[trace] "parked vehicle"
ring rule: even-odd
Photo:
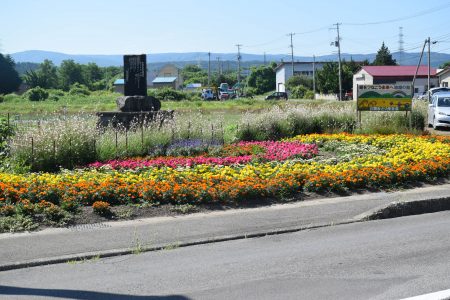
[[[432,101],[432,98],[434,94],[442,92],[450,92],[450,88],[446,87],[435,87],[437,88],[432,88],[428,91],[429,97],[429,103],[433,102]],[[424,99],[428,99],[427,94],[426,92],[424,95],[425,96]]]
[[[281,99],[288,100],[288,96],[286,92],[275,92],[265,97],[265,100],[279,100]]]
[[[201,96],[203,100],[213,100],[215,99],[215,95],[212,89],[203,89],[202,92]]]
[[[230,99],[230,93],[229,95],[228,91],[219,91],[219,100],[225,100]]]
[[[428,125],[436,129],[440,127],[450,127],[450,92],[441,92],[435,93],[432,97],[432,102],[429,106],[428,115]]]
[[[353,100],[353,92],[354,91],[351,90],[347,91],[344,95],[344,100]]]

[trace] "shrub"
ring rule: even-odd
[[[31,101],[42,101],[46,100],[49,96],[49,92],[44,89],[38,86],[36,87],[31,89],[27,91],[24,95],[24,97]]]
[[[106,216],[111,214],[110,205],[108,202],[100,201],[95,201],[92,206],[94,213],[95,213],[102,216]]]
[[[252,97],[256,95],[257,95],[257,89],[252,87],[246,87],[244,93],[245,97]]]
[[[163,89],[149,90],[148,93],[149,95],[153,96],[159,100],[162,101],[177,101],[186,100],[188,97],[186,93],[184,92],[178,91],[171,88],[161,88]]]
[[[307,88],[308,89],[312,89],[313,87],[313,82],[312,78],[302,75],[295,75],[287,80],[286,85],[287,89],[291,90],[292,89],[295,87],[299,86],[303,86]]]
[[[296,86],[290,89],[291,93],[291,97],[294,98],[299,99],[303,99],[308,91],[308,90],[305,86],[301,85],[297,86]]]
[[[0,103],[4,102],[5,98],[3,94],[2,96],[0,93]]]
[[[309,90],[304,94],[304,99],[314,99],[315,96],[313,91]]]
[[[76,83],[72,85],[69,91],[69,95],[87,96],[90,95],[90,92],[87,86],[86,86],[82,84]]]
[[[12,205],[3,205],[5,206],[0,207],[0,216],[11,216],[15,214],[15,207]]]

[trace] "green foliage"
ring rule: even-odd
[[[157,89],[149,90],[149,95],[150,95],[161,101],[178,101],[185,100],[189,98],[187,93],[180,91],[175,90],[171,88],[164,88],[162,89]]]
[[[90,92],[87,86],[84,85],[79,83],[76,83],[71,86],[69,91],[68,94],[71,95],[85,96],[89,96],[90,94]]]
[[[45,84],[46,78],[42,76],[41,75],[38,71],[28,70],[27,70],[24,75],[23,78],[26,84],[31,88],[39,87],[41,86],[45,86]]]
[[[286,83],[286,87],[289,91],[290,90],[295,87],[300,86],[300,85],[305,87],[310,90],[314,89],[313,88],[313,79],[309,77],[302,75],[296,75],[294,76],[289,78]]]
[[[318,89],[321,93],[328,94],[339,94],[339,70],[337,62],[328,62],[324,64],[323,70],[317,70],[317,85]],[[362,66],[370,64],[367,60],[360,63],[355,62],[352,58],[349,62],[343,60],[341,65],[342,67],[342,85],[343,93],[352,89],[353,87],[353,76]]]
[[[262,94],[271,91],[275,89],[276,81],[276,76],[275,72],[273,68],[269,66],[261,66],[257,67],[252,67],[251,72],[247,80],[247,85],[252,88],[254,88],[257,94]]]
[[[46,90],[38,86],[28,90],[23,96],[24,97],[31,101],[42,101],[46,100],[49,96],[49,92]]]
[[[297,135],[304,134],[332,132],[343,132],[341,131],[351,132],[355,126],[354,118],[345,114],[333,116],[327,114],[311,117],[293,113],[288,115],[284,118],[275,118],[267,119],[263,125],[258,123],[243,125],[237,133],[238,140],[249,141],[278,140],[284,138],[292,137]]]
[[[207,84],[208,76],[206,71],[205,71],[201,68],[195,65],[187,65],[181,70],[181,74],[183,78],[184,82],[184,84],[197,83],[202,83],[200,84],[205,85]]]
[[[36,229],[39,225],[35,223],[31,217],[27,216],[18,215],[14,215],[12,216],[0,217],[0,233],[7,232],[30,231]]]
[[[306,99],[314,99],[315,97],[314,92],[310,90],[306,91],[303,98]]]
[[[383,41],[381,48],[378,51],[375,59],[372,64],[372,65],[377,66],[382,66],[387,65],[385,66],[397,65],[396,60],[392,58],[392,55],[389,50],[385,45]]]
[[[308,91],[308,90],[305,86],[301,85],[297,86],[296,86],[290,89],[291,94],[291,98],[302,99],[306,96],[305,95]]]
[[[54,65],[52,61],[46,59],[39,67],[38,71],[37,71],[39,75],[42,79],[41,85],[38,86],[40,86],[47,89],[52,88],[57,88],[58,86],[58,80],[57,69],[55,65]]]
[[[257,95],[257,89],[252,87],[247,86],[244,91],[246,97],[252,97],[256,95]]]
[[[14,135],[14,131],[12,126],[8,124],[7,120],[2,118],[0,120],[0,160],[3,161],[6,155],[7,145],[7,143],[8,139]]]
[[[17,62],[15,65],[15,69],[18,73],[20,77],[21,76],[24,75],[26,71],[31,70],[35,71],[36,70],[38,69],[40,64],[39,63],[23,62]]]
[[[317,82],[319,91],[326,94],[331,93],[339,93],[339,82],[338,75],[339,71],[337,62],[326,62],[323,66],[322,70],[317,70]]]
[[[450,61],[446,62],[439,66],[440,69],[446,69],[444,68],[450,67]]]
[[[0,94],[6,94],[11,93],[17,90],[21,84],[21,80],[17,72],[14,68],[15,64],[13,59],[9,55],[3,56],[0,52]]]
[[[64,90],[69,90],[72,85],[76,83],[85,83],[84,78],[83,69],[81,65],[77,63],[73,60],[63,60],[58,70],[60,83],[60,87]]]

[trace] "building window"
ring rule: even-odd
[[[443,87],[448,87],[448,82],[443,82]]]

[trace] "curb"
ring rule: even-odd
[[[450,210],[450,197],[445,197],[441,198],[429,199],[423,200],[403,201],[399,201],[393,202],[385,206],[381,206],[368,211],[355,217],[354,220],[359,220],[364,221],[385,219],[401,217],[406,216],[423,214],[436,212]]]
[[[269,231],[265,231],[242,234],[215,237],[196,240],[188,242],[164,244],[150,247],[128,248],[105,250],[67,255],[50,258],[44,258],[26,261],[0,265],[0,272],[5,271],[47,265],[65,263],[73,261],[82,261],[97,258],[104,258],[164,250],[200,245],[210,244],[243,239],[258,238],[268,236],[298,232],[300,231],[361,222],[375,220],[392,218],[429,213],[450,210],[450,197],[410,201],[398,201],[370,210],[351,219],[333,223],[320,223],[320,224],[286,228]]]
[[[215,237],[211,238],[195,240],[190,242],[165,244],[151,247],[144,247],[137,249],[130,248],[99,251],[80,253],[71,255],[67,255],[50,258],[45,258],[0,265],[0,272],[31,267],[42,266],[54,264],[67,263],[73,261],[81,261],[96,258],[106,258],[134,254],[138,254],[146,252],[150,252],[180,248],[192,246],[209,244],[237,240],[256,238],[289,233],[293,233],[305,230],[355,223],[363,221],[364,220],[350,220],[334,223],[327,223],[308,226],[295,227],[282,229],[271,231],[257,232],[245,234]]]

